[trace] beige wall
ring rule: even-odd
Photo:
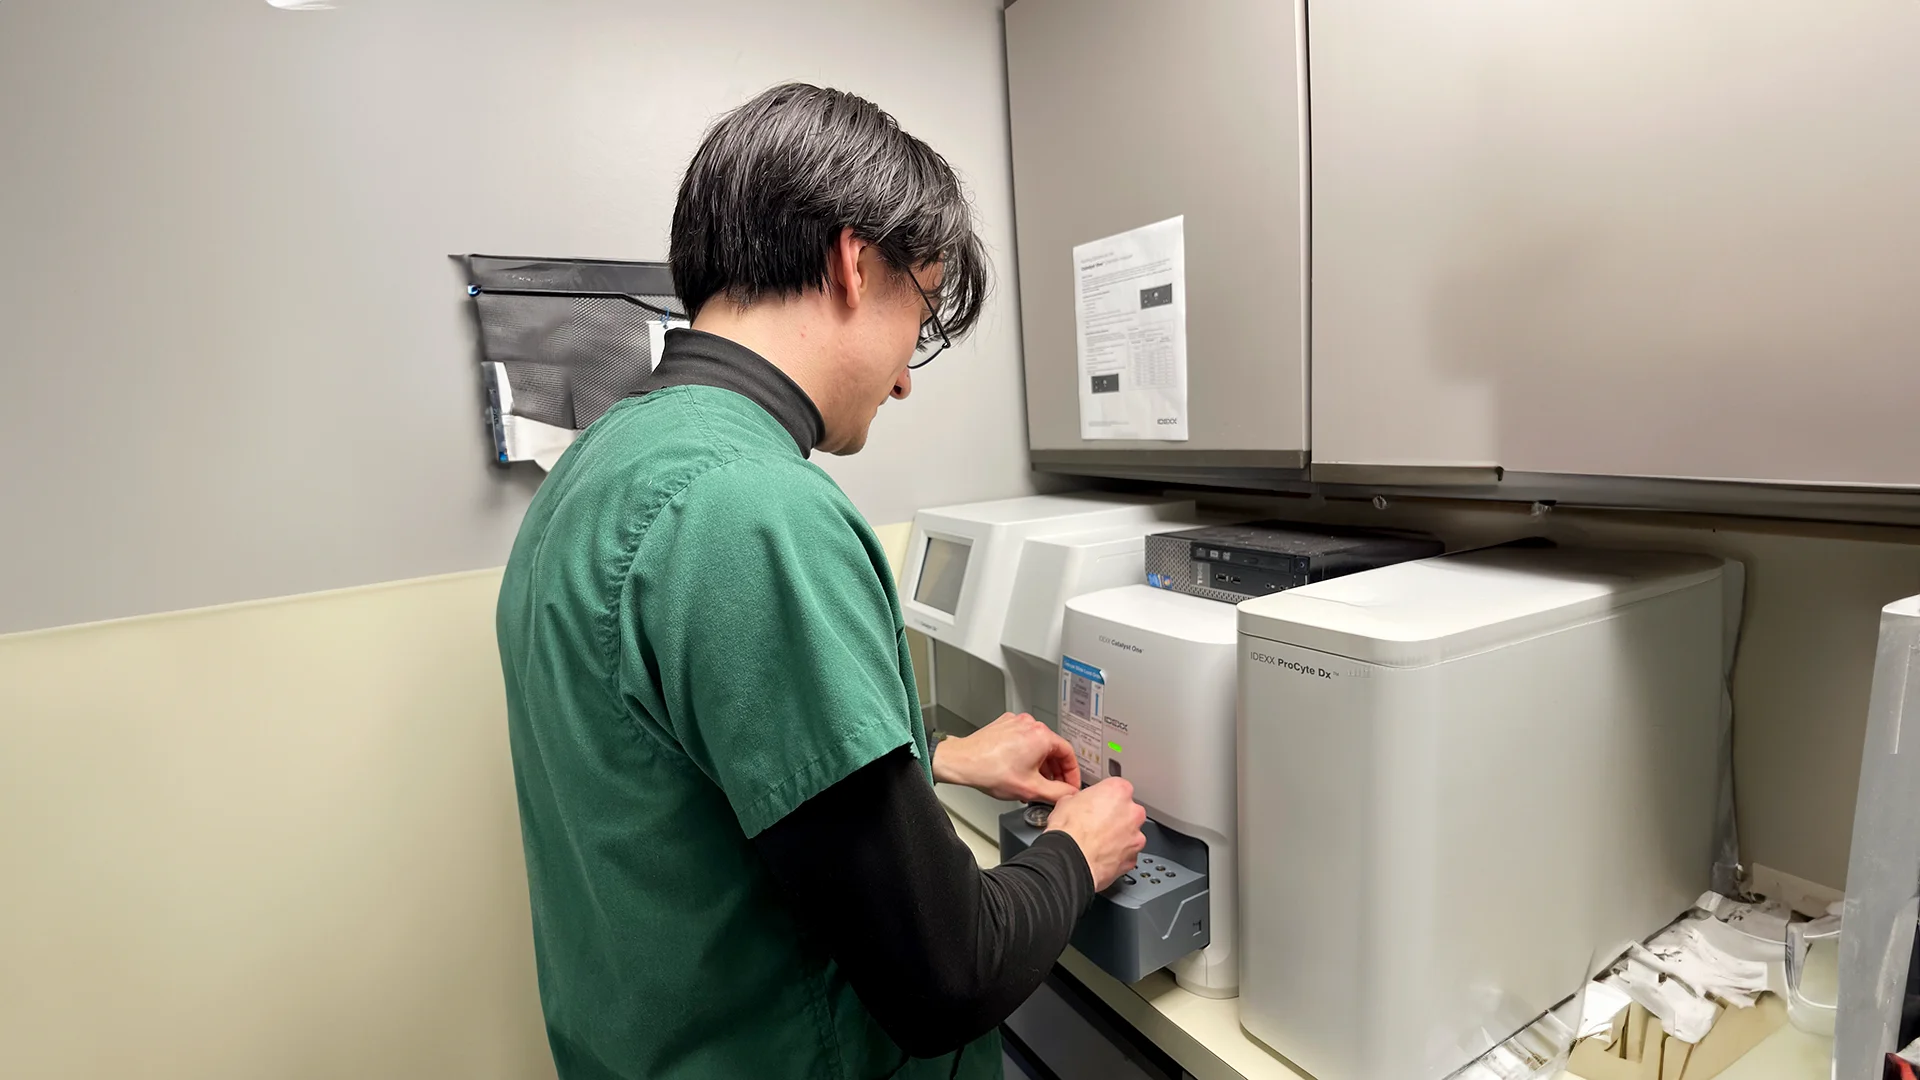
[[[873,527],[891,563],[896,583],[905,564],[912,527],[911,521]],[[917,678],[917,688],[923,707],[932,703],[930,678],[932,641],[919,632],[909,628],[907,633],[912,661]]]
[[[500,571],[492,570],[0,637],[0,1077],[71,1080],[135,1076],[166,1080],[419,1080],[539,1080],[553,1076],[535,986],[528,904],[492,619]],[[904,524],[878,530],[897,566],[909,532]]]
[[[157,1080],[536,1079],[553,1076],[535,993],[529,917],[491,616],[500,574],[485,572],[0,638],[0,1076],[45,1080],[147,1077]]]

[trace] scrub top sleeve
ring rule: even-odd
[[[890,596],[858,532],[852,507],[826,477],[804,466],[739,460],[702,475],[671,501],[652,522],[632,566],[628,677],[653,681],[667,716],[657,718],[693,762],[723,790],[746,836],[752,837],[854,771],[913,740],[899,658],[900,636]]]

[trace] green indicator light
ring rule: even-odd
[[[1113,753],[1123,753],[1123,748],[1119,743],[1115,742],[1110,742],[1106,745]]]

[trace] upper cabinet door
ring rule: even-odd
[[[1920,485],[1920,3],[1913,0],[1453,0],[1341,0],[1313,5],[1310,22],[1313,225],[1313,427],[1315,464],[1494,465],[1525,472],[1880,485]]]
[[[1294,3],[1265,0],[1019,0],[1006,11],[1012,147],[1029,430],[1036,464],[1127,474],[1133,465],[1195,472],[1300,468],[1307,447],[1302,18]],[[1083,440],[1076,329],[1076,246],[1177,217],[1184,218],[1188,408],[1186,441]]]

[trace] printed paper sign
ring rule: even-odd
[[[1081,437],[1090,440],[1187,441],[1187,359],[1183,217],[1177,217],[1074,248],[1075,292]]]

